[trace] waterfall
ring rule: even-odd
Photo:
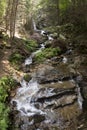
[[[81,94],[81,91],[79,85],[77,85],[78,98],[78,102],[80,109],[84,108],[82,107],[83,103],[83,98]]]
[[[29,65],[32,64],[32,56],[28,57],[30,58],[25,59],[25,65]]]
[[[40,43],[40,48],[35,52],[32,53],[29,57],[25,59],[25,64],[24,62],[25,66],[28,65],[32,64],[33,60],[33,58],[37,53],[43,51],[41,50],[45,49],[45,45],[42,43],[41,45]]]
[[[30,116],[36,113],[38,113],[42,114],[44,113],[40,110],[34,107],[32,103],[31,105],[31,97],[37,92],[39,88],[38,89],[38,84],[36,80],[35,79],[31,79],[28,84],[25,80],[23,80],[20,82],[21,86],[22,87],[18,89],[17,92],[16,96],[12,99],[12,103],[15,102],[16,102],[17,106],[17,110],[19,110],[23,116],[24,115]]]

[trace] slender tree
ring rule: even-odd
[[[15,32],[15,28],[16,16],[17,12],[18,0],[13,0],[12,3],[11,7],[10,20],[10,37],[13,38],[14,38]]]
[[[9,29],[10,21],[10,16],[11,4],[11,0],[7,0],[6,15],[5,16],[5,23],[6,27],[5,25],[6,32],[6,34]]]

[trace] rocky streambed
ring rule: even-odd
[[[46,64],[40,64],[36,70],[32,73],[32,79],[28,82],[24,80],[21,81],[21,87],[19,88],[18,89],[15,96],[13,97],[12,102],[12,112],[11,117],[13,117],[14,130],[18,129],[19,130],[63,130],[77,130],[79,127],[78,122],[79,124],[79,120],[78,118],[82,112],[83,110],[82,106],[83,104],[83,98],[80,90],[79,85],[77,82],[79,78],[79,75],[72,73],[69,68],[68,64],[62,63],[56,65],[56,67],[53,66],[51,62],[48,66],[48,63],[44,63]]]
[[[12,98],[11,103],[11,112],[10,117],[12,120],[12,128],[10,129],[17,130],[87,130],[87,126],[86,119],[85,114],[86,116],[86,101],[87,97],[86,90],[87,90],[86,85],[87,85],[86,78],[87,77],[84,70],[84,66],[82,69],[81,63],[85,60],[84,59],[83,55],[83,60],[78,56],[74,54],[71,50],[67,50],[65,54],[58,56],[54,57],[44,61],[43,63],[37,64],[32,64],[33,60],[32,59],[37,52],[32,53],[30,57],[29,58],[25,60],[25,71],[28,74],[32,76],[28,78],[26,82],[23,77],[20,82],[20,86],[16,91],[16,92]],[[40,51],[45,48],[43,44],[39,50]],[[28,69],[30,71],[26,71]]]

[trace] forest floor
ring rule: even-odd
[[[10,64],[9,58],[11,54],[12,54],[15,49],[16,51],[16,47],[18,46],[15,46],[14,50],[13,48],[9,43],[8,41],[6,45],[5,46],[3,41],[1,38],[0,43],[0,78],[2,78],[4,76],[10,76],[15,77],[15,75],[17,79],[18,78],[24,74],[22,73],[24,72],[18,71]]]

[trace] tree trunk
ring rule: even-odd
[[[60,13],[59,4],[59,0],[57,0],[57,12],[58,12],[57,16],[58,14],[57,19],[58,25],[60,25]],[[59,36],[59,30],[58,28],[57,32],[58,38]]]
[[[10,38],[14,38],[15,32],[15,28],[16,16],[18,3],[18,0],[13,0],[12,3],[11,9],[10,20]]]
[[[7,2],[6,13],[5,20],[5,24],[6,34],[9,29],[10,20],[10,16],[11,4],[11,0],[8,0]]]

